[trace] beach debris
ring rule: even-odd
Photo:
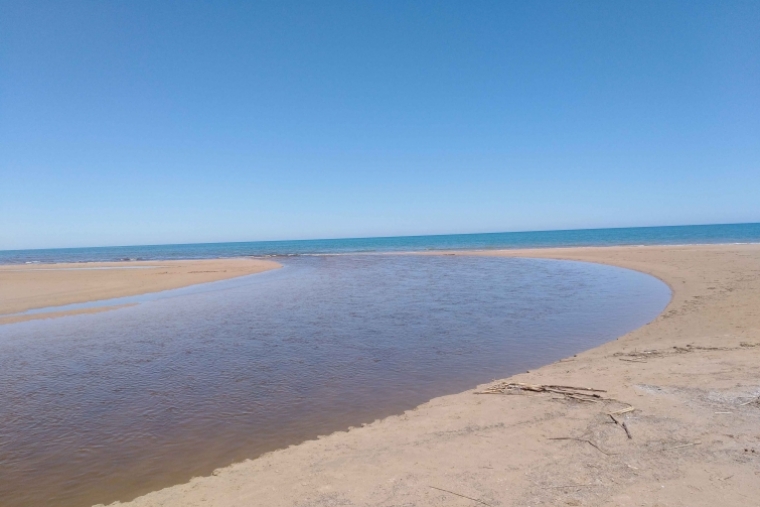
[[[478,499],[464,495],[448,490],[441,488],[433,486],[429,486],[430,488],[444,492],[463,498],[471,500],[480,504],[485,505],[489,507],[493,507],[492,505]]]
[[[627,413],[632,412],[636,410],[634,406],[630,405],[629,406],[609,413],[609,415],[621,415]]]
[[[635,362],[634,360],[645,362],[646,359],[655,358],[659,358],[679,354],[690,353],[700,351],[726,351],[735,350],[748,345],[743,345],[740,347],[715,347],[701,346],[688,344],[684,347],[676,346],[666,349],[655,349],[640,351],[635,350],[631,352],[618,352],[611,355],[617,357],[621,360]]]
[[[612,420],[615,424],[621,426],[625,432],[628,438],[629,439],[633,439],[632,435],[625,421],[618,421],[618,420],[612,413],[608,413],[608,415]]]
[[[757,397],[752,399],[746,402],[740,404],[739,406],[745,406],[754,403],[760,405],[760,396]]]
[[[525,392],[545,393],[558,394],[564,397],[587,402],[598,402],[606,399],[600,393],[607,393],[603,390],[583,387],[579,387],[558,385],[539,385],[523,383],[505,382],[500,382],[474,394],[521,394]]]
[[[701,441],[693,441],[695,442],[691,442],[683,444],[665,448],[662,449],[662,451],[666,451],[680,449],[698,445],[702,444],[701,443]]]
[[[588,439],[583,438],[569,437],[553,437],[548,440],[570,440],[587,443],[603,454],[609,456],[610,454],[602,449],[596,444],[592,441]]]
[[[601,484],[594,484],[590,483],[588,484],[573,484],[557,486],[548,486],[540,488],[542,489],[556,489],[575,488],[592,487],[597,486],[601,486]]]

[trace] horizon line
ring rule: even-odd
[[[384,239],[456,236],[467,236],[505,234],[517,234],[588,231],[634,229],[673,228],[686,227],[734,226],[739,225],[760,225],[760,222],[732,222],[730,223],[716,223],[661,225],[610,227],[575,228],[563,229],[547,229],[477,232],[433,234],[419,234],[376,236],[354,236],[322,238],[281,239],[269,240],[220,241],[176,243],[112,245],[64,247],[29,248],[0,249],[0,252],[19,252],[34,251],[121,248],[152,247],[236,244],[264,243],[311,242],[326,241]]]

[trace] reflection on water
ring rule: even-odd
[[[469,257],[371,256],[329,256],[286,259],[282,270],[197,287],[192,290],[166,292],[138,306],[105,313],[0,326],[0,506],[83,506],[129,499],[146,492],[210,473],[214,468],[407,409],[436,396],[461,391],[490,380],[544,364],[607,341],[649,321],[666,306],[670,293],[663,283],[639,273],[598,265],[557,261]]]

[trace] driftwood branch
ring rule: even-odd
[[[624,430],[629,440],[633,438],[625,421],[621,422],[616,419],[612,413],[607,414],[612,420],[615,424],[621,426]]]
[[[570,485],[555,486],[551,486],[540,488],[543,489],[558,489],[571,488],[575,488],[590,487],[597,486],[597,484],[572,484]]]
[[[603,454],[609,456],[610,454],[603,450],[596,444],[592,441],[588,439],[569,437],[555,437],[553,438],[549,438],[549,440],[570,440],[588,443],[590,445],[596,449]]]
[[[491,386],[482,391],[477,392],[474,394],[513,394],[525,392],[545,393],[558,394],[568,398],[580,401],[593,402],[608,400],[598,393],[607,393],[603,390],[590,388],[559,385],[536,385],[524,383],[507,383],[503,382],[498,384]]]
[[[433,486],[429,486],[430,488],[434,489],[454,495],[460,497],[471,500],[473,501],[489,507],[494,507],[489,504],[481,500],[464,495],[448,490],[441,488],[440,488]]]
[[[699,445],[701,444],[701,441],[693,441],[695,442],[691,442],[675,446],[662,449],[662,451],[666,451],[685,448],[688,447]]]
[[[611,415],[620,415],[637,410],[632,406],[628,406],[628,407],[614,411],[609,413]]]

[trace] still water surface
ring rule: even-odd
[[[130,499],[246,458],[408,409],[436,396],[462,391],[478,384],[542,365],[608,341],[653,319],[667,304],[671,292],[662,282],[641,273],[599,265],[560,261],[449,256],[347,256],[287,257],[281,270],[151,296],[139,305],[109,312],[0,326],[0,506],[30,506],[77,507]]]

